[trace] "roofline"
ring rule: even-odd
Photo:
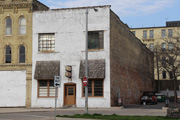
[[[35,1],[42,5],[48,8],[49,10],[49,7],[38,0]]]
[[[103,5],[99,6],[89,6],[83,7],[79,7],[65,8],[59,8],[55,9],[41,10],[37,10],[33,12],[46,11],[50,11],[51,10],[52,11],[63,10],[76,9],[81,9],[92,8],[96,8],[96,7],[100,8],[107,7],[111,7],[111,5]]]
[[[161,28],[174,27],[180,27],[180,26],[160,26],[158,27],[145,27],[133,28],[129,28],[132,29],[146,29],[157,28]]]

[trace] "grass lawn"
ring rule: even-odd
[[[96,114],[90,115],[92,114],[87,114],[79,115],[81,114],[77,114],[72,116],[64,115],[57,115],[57,117],[61,117],[76,118],[84,118],[95,119],[99,119],[114,120],[180,120],[178,119],[174,119],[166,117],[158,116],[123,116],[112,114],[114,115],[106,115]]]

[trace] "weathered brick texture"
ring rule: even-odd
[[[153,82],[154,80],[153,75],[154,71],[153,60],[153,53],[142,44],[139,39],[138,39],[130,32],[129,27],[122,22],[120,20],[111,10],[110,23],[110,27],[111,25],[110,32],[110,40],[111,38],[110,45],[110,68],[111,90],[111,106],[116,106],[117,104],[117,92],[118,88],[120,91],[120,95],[123,99],[123,103],[126,104],[134,104],[139,102],[140,95],[140,91],[146,91],[153,90]]]

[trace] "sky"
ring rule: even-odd
[[[51,9],[62,8],[82,7],[90,6],[109,5],[111,5],[111,10],[115,12],[124,23],[129,24],[127,25],[131,28],[154,27],[165,26],[167,20],[168,21],[179,21],[180,19],[180,0],[38,0],[41,2],[46,5]]]

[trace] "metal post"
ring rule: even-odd
[[[85,49],[85,75],[87,79],[87,86],[85,86],[85,113],[88,114],[88,8],[86,8],[86,13],[85,11],[86,17],[86,29],[85,34],[86,34]]]
[[[54,87],[56,88],[55,95],[55,109],[54,116],[54,120],[56,120],[56,112],[57,100],[57,88],[59,87]]]

